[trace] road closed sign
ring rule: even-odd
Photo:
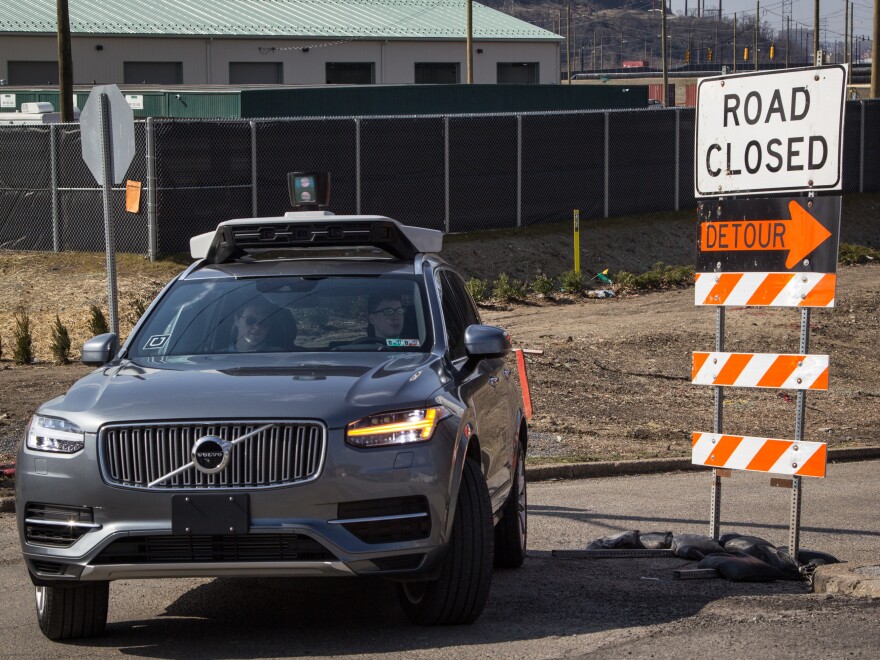
[[[751,193],[786,193],[841,189],[845,89],[847,73],[845,64],[707,78],[698,83],[695,141],[695,194],[699,197],[736,195]]]

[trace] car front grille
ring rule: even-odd
[[[294,422],[248,421],[244,422],[195,422],[161,425],[121,425],[103,427],[99,436],[101,468],[105,480],[110,484],[131,488],[165,490],[214,489],[221,488],[264,488],[308,482],[320,475],[326,452],[326,428],[317,422]],[[193,444],[207,434],[230,442],[267,424],[272,426],[231,447],[228,465],[217,474],[205,474],[192,467],[153,486],[149,484],[190,463]]]
[[[286,534],[259,534],[204,536],[177,535],[153,536],[134,536],[116,540],[104,549],[92,563],[96,565],[121,564],[146,564],[191,562],[200,563],[223,562],[314,561],[336,561],[336,557],[316,540],[303,535],[290,533]]]

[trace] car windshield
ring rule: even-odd
[[[153,358],[212,354],[347,351],[429,351],[431,346],[431,326],[423,285],[415,276],[325,276],[179,281],[159,303],[129,345],[128,358]]]

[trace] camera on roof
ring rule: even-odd
[[[288,177],[288,189],[291,203],[294,208],[317,208],[326,207],[329,202],[330,180],[329,173],[311,172],[289,172]]]

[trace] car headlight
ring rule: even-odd
[[[36,415],[32,419],[28,432],[26,443],[28,448],[39,451],[62,453],[74,453],[83,449],[84,445],[84,432],[76,425],[66,419]]]
[[[429,441],[438,423],[449,414],[442,408],[428,408],[413,410],[377,414],[349,424],[346,428],[346,442],[357,447],[371,447],[397,445]]]

